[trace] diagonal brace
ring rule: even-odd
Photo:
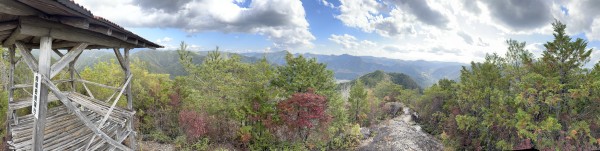
[[[127,81],[123,85],[121,89],[119,94],[118,94],[116,99],[113,102],[113,103],[106,114],[104,116],[100,122],[99,125],[100,128],[102,128],[104,124],[107,120],[114,109],[116,105],[123,93],[126,87],[130,82],[132,78],[133,75],[131,73],[128,77]],[[87,150],[93,142],[95,138],[95,136],[92,136],[92,138],[88,144],[87,143],[86,150]],[[112,99],[112,96],[111,97]]]
[[[31,53],[31,50],[26,47],[25,46],[22,42],[18,41],[14,43],[18,50],[19,48],[19,53],[20,53],[25,62],[29,67],[32,71],[34,73],[38,73],[38,62],[33,56]]]
[[[51,78],[55,76],[65,67],[71,62],[79,56],[88,45],[87,43],[79,43],[78,45],[74,47],[64,56],[57,62],[51,66],[51,73],[49,77]]]

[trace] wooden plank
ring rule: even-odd
[[[18,50],[19,48],[19,51],[26,64],[29,66],[30,70],[32,70],[33,73],[37,73],[38,71],[38,66],[37,62],[38,62],[33,56],[31,53],[31,50],[25,47],[22,42],[15,42],[15,45]]]
[[[40,90],[40,94],[38,94],[39,99],[37,113],[39,116],[38,118],[34,118],[33,143],[33,151],[43,151],[44,134],[46,119],[48,96],[48,87],[41,86]],[[40,47],[39,68],[39,73],[42,77],[50,75],[51,70],[50,70],[52,47],[52,37],[41,37],[40,42]]]
[[[107,113],[109,109],[108,105],[104,102],[98,101],[100,100],[91,99],[80,94],[74,93],[71,95],[67,96],[68,98],[69,99],[75,103],[77,103],[93,112],[100,114],[105,114]],[[111,114],[110,119],[114,122],[119,124],[120,125],[125,125],[128,116],[133,116],[135,112],[132,112],[126,111],[120,108],[116,108],[115,114]]]
[[[65,95],[59,91],[59,89],[46,77],[42,77],[42,80],[47,87],[55,94],[68,109],[72,110],[75,115],[91,130],[97,135],[99,135],[102,139],[106,141],[110,144],[118,148],[119,149],[129,151],[133,151],[132,149],[125,146],[116,141],[109,137],[106,133],[102,132],[99,128],[95,126],[95,124],[82,114],[81,111],[76,108],[71,101],[69,101]]]
[[[88,45],[87,43],[80,43],[78,46],[74,47],[63,57],[54,64],[52,65],[50,74],[50,78],[52,78],[58,74],[58,73],[78,56],[79,56]]]
[[[69,113],[66,106],[61,106],[50,109],[49,108],[47,120],[48,121],[45,133],[44,150],[74,150],[77,148],[85,147],[85,142],[89,141],[90,137],[94,136],[94,132],[88,129],[83,122],[79,120],[77,116]],[[31,123],[33,119],[32,115],[27,115],[23,123],[15,126],[18,128],[11,132],[11,134],[16,137],[9,143],[15,150],[31,150],[31,130],[32,128]],[[111,137],[121,141],[117,142],[122,142],[121,138],[124,134],[117,133],[117,130],[121,131],[117,125],[111,124],[106,124],[101,130]],[[82,111],[81,113],[88,119],[93,122],[99,121],[102,116],[94,112]],[[111,144],[104,144],[107,142],[102,139],[96,141],[90,149],[95,150],[103,147],[107,148]]]

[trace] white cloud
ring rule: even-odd
[[[326,0],[321,0],[317,2],[319,2],[319,3],[327,7],[331,8],[335,8],[335,6],[331,3]]]
[[[156,42],[158,43],[162,43],[160,44],[164,43],[168,43],[172,41],[173,39],[169,37],[165,37],[161,39],[157,39]]]
[[[380,1],[372,0],[341,0],[341,5],[339,6],[340,14],[335,17],[344,23],[346,26],[358,28],[365,32],[374,32],[387,37],[409,34],[415,34],[416,27],[425,26],[433,26],[441,28],[446,28],[448,25],[448,20],[447,16],[443,15],[445,12],[436,8],[438,6],[428,1],[406,1],[384,0]]]
[[[347,34],[339,35],[332,34],[328,39],[333,42],[342,46],[346,50],[351,50],[358,51],[371,49],[377,45],[376,43],[368,40],[364,40],[360,41],[355,37]]]
[[[589,38],[589,40],[600,40],[600,19],[595,19],[591,26],[589,31],[587,32],[586,33],[587,38]]]
[[[458,3],[454,1],[436,0],[425,0],[417,2],[402,0],[340,0],[341,5],[336,7],[340,12],[335,17],[348,27],[355,28],[367,33],[375,33],[382,36],[381,40],[377,40],[377,44],[383,47],[377,47],[358,55],[373,55],[410,60],[429,60],[466,62],[483,60],[486,53],[492,53],[505,54],[507,46],[504,42],[508,39],[514,39],[527,42],[527,47],[537,56],[541,56],[542,44],[552,37],[551,18],[556,18],[567,24],[568,34],[574,34],[585,33],[589,41],[600,40],[600,16],[599,1],[524,1],[512,0],[500,2],[475,1],[463,0]],[[353,47],[352,43],[344,42],[338,39],[340,45],[344,48]],[[527,6],[544,6],[544,8],[531,9]],[[561,7],[565,7],[569,11],[564,11]]]
[[[242,0],[182,0],[178,1],[148,0],[105,0],[101,1],[87,0],[77,0],[77,2],[89,9],[96,15],[104,17],[112,21],[127,27],[148,27],[171,28],[179,28],[187,32],[192,33],[211,31],[244,33],[257,34],[263,35],[273,42],[275,47],[283,49],[311,48],[313,45],[312,41],[316,39],[309,30],[309,24],[305,17],[305,12],[301,2],[289,0],[252,0],[247,8],[237,5],[246,1]],[[127,11],[127,15],[122,15],[123,11]]]
[[[577,1],[564,1],[560,4],[567,9],[568,14],[555,12],[555,16],[562,21],[567,24],[567,31],[572,34],[577,34],[582,32],[586,34],[587,38],[590,40],[600,40],[600,24],[600,9],[597,8],[600,6],[600,1],[590,0],[581,0]]]

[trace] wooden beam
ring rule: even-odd
[[[85,125],[87,127],[91,130],[97,135],[99,135],[102,139],[106,141],[110,144],[118,148],[119,149],[127,151],[133,151],[133,149],[127,147],[114,140],[109,136],[98,128],[93,122],[84,115],[81,112],[78,108],[77,109],[73,103],[74,102],[69,101],[68,99],[47,77],[42,77],[42,80],[47,87],[52,91],[67,108],[73,111],[73,112]]]
[[[130,63],[130,48],[125,48],[124,51],[124,62],[126,70],[125,71],[125,76],[126,80],[131,74]],[[131,87],[131,82],[126,85],[127,105],[127,109],[133,111],[133,99]],[[129,147],[135,150],[137,150],[138,146],[137,145],[136,136],[135,134],[129,136]],[[132,131],[133,131],[133,125],[134,115],[133,115],[128,118],[127,123],[127,130]]]
[[[54,47],[51,49],[59,49],[66,48],[70,49],[70,48],[78,46],[81,42],[74,42],[66,41],[62,41],[60,42],[54,42],[52,47]],[[39,49],[39,44],[35,43],[25,43],[24,45],[28,47],[28,48],[35,49]],[[88,46],[89,48],[89,45]]]
[[[138,39],[136,39],[132,37],[128,37],[126,41],[135,45],[139,44],[138,43]]]
[[[96,45],[100,45],[110,47],[134,47],[134,45],[126,41],[102,34],[96,32],[90,31],[84,29],[74,28],[71,26],[64,25],[59,23],[41,19],[39,18],[25,17],[21,17],[21,32],[20,34],[38,37],[44,36],[48,36],[58,39],[75,42],[82,42]]]
[[[113,102],[113,103],[98,125],[99,125],[100,128],[102,128],[104,124],[108,119],[110,115],[114,109],[116,105],[123,93],[126,87],[130,82],[132,77],[130,74],[126,82],[125,83],[117,96],[117,97]],[[89,147],[93,142],[95,138],[93,135],[89,143],[87,144],[86,149],[87,151],[89,148]]]
[[[87,19],[79,17],[75,17],[63,16],[64,17],[59,17],[59,20],[61,23],[76,27],[84,29],[88,29],[90,25],[90,23]]]
[[[89,94],[91,98],[96,98],[94,96],[86,85],[87,84],[83,83],[82,84],[88,94],[88,96]],[[79,78],[80,79],[82,79],[81,75],[80,74],[80,73],[75,70],[76,71],[74,71]]]
[[[62,57],[65,55],[61,53],[63,52],[61,52],[57,49],[52,49],[58,56],[62,58]]]
[[[118,31],[112,31],[111,37],[112,36],[119,39],[123,40],[127,40],[128,36],[127,38],[127,35]]]
[[[33,8],[19,2],[11,0],[4,0],[0,1],[0,13],[8,14],[12,15],[23,16],[27,16],[41,14],[40,12]]]
[[[120,65],[124,72],[125,71],[127,70],[126,65],[124,61],[123,55],[121,53],[119,49],[120,48],[113,48],[115,54],[118,61]]]
[[[19,42],[15,42],[15,45],[19,51],[26,64],[29,66],[30,70],[32,70],[33,73],[37,73],[38,71],[38,66],[37,62],[38,62],[33,56],[31,53],[31,50],[23,45],[23,43]]]
[[[58,74],[58,73],[78,56],[82,53],[82,51],[89,45],[86,43],[80,43],[78,46],[74,47],[63,57],[51,67],[51,72],[49,77],[52,78]]]
[[[69,63],[70,80],[71,80],[70,84],[71,86],[71,90],[72,92],[76,92],[77,91],[75,81],[74,82],[75,78],[75,72],[77,72],[75,68],[75,64],[78,59],[81,55],[83,53],[80,53],[74,60]]]
[[[17,27],[18,23],[17,21],[9,21],[7,22],[1,22],[0,25],[0,31],[5,31],[15,29]]]
[[[123,142],[128,135],[129,137],[129,134],[133,132],[129,131],[124,131],[122,135],[117,136],[117,142]],[[115,149],[115,147],[111,146],[109,150],[110,151],[114,151]]]
[[[119,88],[115,87],[102,84],[89,81],[81,79],[78,79],[74,81],[85,83],[94,85],[105,88],[115,90],[119,90]]]
[[[107,27],[100,25],[94,24],[90,24],[88,29],[93,31],[107,35],[112,35],[112,29],[111,29],[108,27]]]
[[[17,27],[12,33],[3,43],[4,46],[6,47],[10,46],[14,44],[17,38],[20,33],[20,27]]]
[[[14,80],[15,60],[14,62],[15,54],[15,48],[10,46],[9,51],[9,62],[10,64],[8,76],[8,88],[9,86],[8,95],[8,104],[12,103],[13,101],[14,89],[11,88],[14,86]],[[11,130],[11,121],[16,120],[18,121],[18,119],[12,119],[12,117],[14,117],[15,112],[10,106],[7,108],[6,127],[6,132],[7,130],[6,136],[7,140],[12,140],[12,138],[10,134]]]
[[[46,121],[46,118],[48,98],[48,87],[42,86],[39,90],[39,95],[38,93],[39,101],[37,105],[37,115],[39,116],[34,115],[34,123],[33,128],[34,126],[33,135],[33,147],[34,151],[43,151],[44,133]],[[42,37],[40,40],[40,46],[39,69],[39,74],[44,77],[50,75],[51,54],[52,52],[51,48],[52,42],[52,37]]]

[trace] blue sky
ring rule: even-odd
[[[495,53],[504,54],[506,50],[505,39],[512,39],[527,42],[527,49],[539,56],[543,50],[543,43],[552,39],[552,29],[550,23],[556,19],[567,24],[567,32],[575,38],[582,38],[590,42],[588,48],[600,48],[600,5],[600,1],[533,0],[525,1],[514,0],[500,1],[443,0],[252,0],[105,0],[101,1],[87,0],[75,0],[96,15],[104,17],[150,40],[165,46],[164,50],[174,50],[182,40],[188,43],[191,49],[200,51],[211,50],[218,46],[224,51],[239,52],[257,52],[286,50],[297,53],[334,54],[344,54],[383,57],[407,60],[420,60],[460,62],[481,61],[486,53]],[[600,53],[594,52],[592,62],[598,62]]]

